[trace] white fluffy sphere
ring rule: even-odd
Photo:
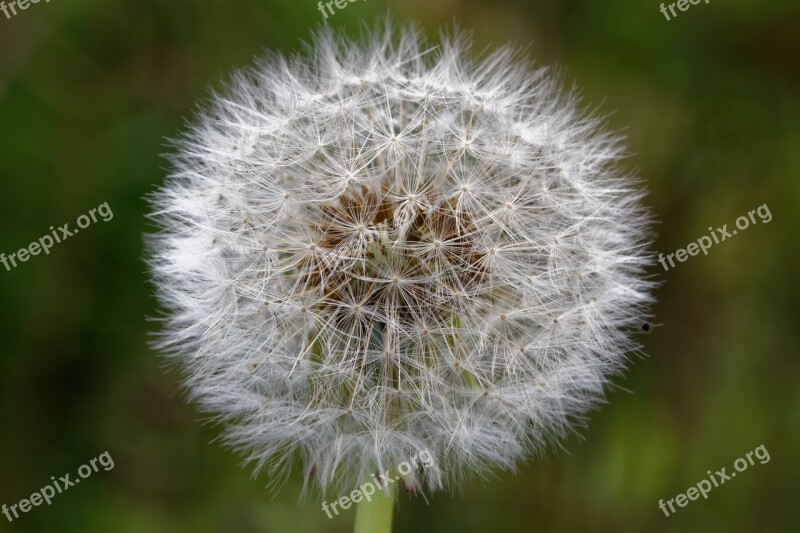
[[[153,195],[154,215],[162,231],[152,237],[150,261],[159,297],[167,311],[158,347],[184,365],[190,396],[226,426],[226,441],[244,452],[257,469],[286,474],[298,462],[323,490],[337,484],[349,489],[370,472],[392,468],[427,449],[436,464],[405,475],[406,487],[450,488],[467,473],[509,467],[567,434],[603,396],[609,377],[624,369],[625,354],[636,349],[628,334],[647,312],[651,282],[646,278],[648,217],[634,180],[617,165],[625,154],[619,137],[602,130],[600,121],[577,110],[574,94],[562,92],[544,68],[534,69],[508,47],[473,63],[469,39],[458,33],[431,47],[412,26],[397,31],[386,26],[356,42],[321,31],[303,55],[287,59],[273,54],[236,76],[224,94],[217,95],[180,141],[166,185]]]

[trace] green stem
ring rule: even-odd
[[[363,498],[356,506],[356,516],[355,520],[354,533],[391,533],[392,529],[392,521],[394,498],[393,491],[390,486],[390,494],[387,495],[381,487],[376,486],[375,494],[371,496],[371,502]]]

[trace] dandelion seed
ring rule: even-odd
[[[167,184],[153,195],[154,216],[162,231],[152,238],[150,263],[159,298],[167,312],[158,347],[183,365],[190,397],[226,426],[225,441],[242,452],[257,471],[265,469],[279,480],[295,462],[304,464],[307,483],[350,490],[372,472],[392,467],[427,449],[433,466],[414,473],[410,491],[452,488],[470,473],[511,468],[585,422],[585,415],[601,401],[609,378],[625,369],[626,354],[638,346],[624,334],[646,317],[652,283],[646,279],[648,217],[634,179],[619,169],[625,150],[619,137],[602,129],[602,120],[579,112],[574,94],[561,92],[544,68],[532,68],[508,48],[472,62],[469,39],[461,32],[434,47],[425,44],[413,26],[397,31],[383,27],[358,44],[323,30],[302,57],[269,56],[239,74],[178,142]]]

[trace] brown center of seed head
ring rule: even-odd
[[[471,215],[463,209],[456,209],[458,197],[440,201],[428,195],[417,194],[410,201],[407,194],[394,194],[385,183],[380,192],[363,185],[350,185],[347,191],[338,198],[320,206],[311,229],[319,238],[315,253],[308,256],[300,265],[300,279],[309,294],[314,294],[316,311],[345,316],[355,310],[369,314],[373,327],[391,320],[403,325],[412,325],[421,314],[449,322],[454,295],[472,291],[487,278],[486,255],[475,246],[475,226]],[[422,196],[428,201],[419,201]]]

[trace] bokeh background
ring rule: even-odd
[[[800,528],[800,363],[798,359],[800,179],[800,7],[795,0],[733,0],[698,4],[668,23],[658,10],[659,2],[503,0],[369,0],[350,4],[327,21],[352,33],[391,9],[397,19],[414,18],[434,37],[439,26],[457,21],[473,31],[480,47],[516,41],[538,62],[555,66],[568,84],[579,83],[586,103],[611,114],[609,123],[629,135],[633,167],[651,190],[648,201],[659,221],[655,248],[667,254],[766,202],[773,217],[667,272],[653,266],[661,281],[655,313],[660,327],[642,339],[649,357],[637,360],[589,426],[544,457],[512,473],[466,484],[460,493],[401,499],[395,524],[397,532],[726,531],[790,532]],[[316,496],[300,503],[298,476],[276,493],[239,466],[239,457],[211,441],[219,435],[184,398],[176,371],[167,369],[146,343],[156,309],[143,260],[142,234],[148,231],[146,196],[165,176],[165,138],[177,135],[197,100],[265,48],[293,51],[323,19],[314,0],[103,0],[51,0],[0,22],[0,252],[11,253],[106,201],[115,215],[11,271],[0,268],[0,504],[14,503],[107,450],[116,464],[10,524],[0,515],[0,532],[344,532],[352,529],[353,511],[328,521]],[[669,499],[763,443],[771,462],[757,465],[667,519],[656,505],[659,499]]]

